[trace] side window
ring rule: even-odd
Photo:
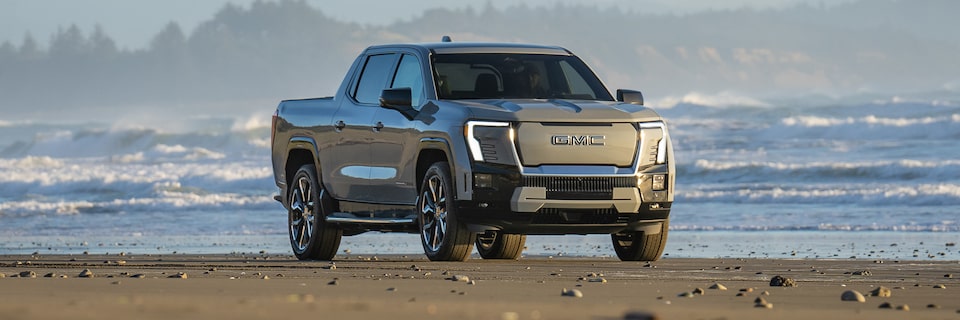
[[[418,106],[422,104],[423,80],[420,64],[415,56],[404,54],[401,58],[401,60],[392,84],[391,88],[401,88],[406,87],[411,88],[411,98],[414,106]]]
[[[395,54],[383,54],[381,55],[374,55],[368,57],[362,72],[355,92],[354,97],[358,102],[366,104],[378,104],[380,95],[387,84],[393,65]]]

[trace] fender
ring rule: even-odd
[[[277,181],[279,185],[281,195],[285,195],[287,191],[287,186],[288,172],[292,168],[287,168],[287,164],[290,160],[290,154],[296,150],[305,150],[311,153],[311,156],[313,163],[319,171],[320,165],[318,160],[319,150],[316,142],[313,138],[306,136],[292,136],[288,142],[286,151],[283,160],[283,168],[285,169],[280,171],[281,177]],[[286,196],[280,196],[282,202],[286,208]],[[317,172],[318,177],[320,177],[320,172]],[[321,183],[323,183],[321,178]]]
[[[429,137],[425,138],[421,138],[418,146],[420,151],[427,150],[437,150],[443,152],[451,168],[452,182],[456,190],[456,200],[472,200],[472,176],[471,178],[472,170],[468,155],[464,154],[458,155],[458,150],[453,150],[451,143],[444,137]],[[416,177],[420,179],[420,173]],[[460,152],[467,152],[465,149]],[[419,157],[416,162],[419,163]]]

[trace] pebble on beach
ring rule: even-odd
[[[728,290],[727,289],[725,286],[719,283],[715,283],[708,288],[710,289],[724,291]]]
[[[882,286],[879,287],[871,291],[870,294],[871,296],[882,297],[890,297],[892,296],[892,292],[889,288]]]
[[[773,277],[770,282],[770,286],[777,287],[796,287],[797,285],[795,280],[791,278],[787,278],[782,276],[777,276]]]
[[[580,290],[576,289],[569,289],[563,288],[561,292],[561,296],[565,296],[578,298],[582,298],[583,296],[582,292]]]
[[[94,276],[93,272],[92,271],[88,269],[84,269],[79,273],[78,277],[83,278],[93,278]]]
[[[773,308],[773,304],[771,303],[756,303],[755,306],[755,308],[760,308],[771,309]]]
[[[866,301],[864,296],[859,292],[854,290],[847,290],[842,293],[841,298],[842,301],[852,301],[861,302],[861,303]]]

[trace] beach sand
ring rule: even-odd
[[[470,260],[466,262],[431,262],[418,255],[365,256],[339,255],[335,261],[300,262],[289,255],[129,255],[20,255],[0,257],[0,319],[254,319],[273,318],[364,319],[850,319],[960,319],[960,264],[956,261],[909,261],[798,259],[698,259],[668,258],[652,263],[619,261],[611,258],[525,257],[517,261]],[[770,280],[778,275],[796,281],[796,287],[771,287]],[[851,289],[866,295],[865,302],[841,301],[842,294]],[[870,292],[882,286],[890,289],[891,297],[870,297]],[[92,273],[92,278],[79,277],[86,268]],[[766,307],[755,302],[759,297],[767,301]],[[710,288],[719,282],[726,290]],[[885,302],[892,308],[879,308]]]

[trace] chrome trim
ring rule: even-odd
[[[398,218],[369,218],[347,217],[343,217],[329,216],[325,218],[327,222],[338,223],[346,223],[369,224],[413,224],[416,220],[412,218],[406,218],[402,219]]]

